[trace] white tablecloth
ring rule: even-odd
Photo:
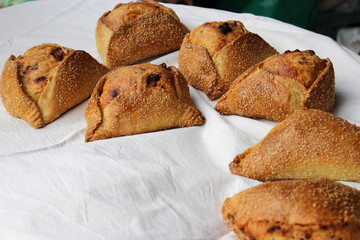
[[[230,174],[228,167],[234,156],[261,140],[276,123],[265,120],[257,120],[236,116],[221,116],[213,108],[217,101],[211,101],[201,92],[190,87],[190,93],[194,103],[208,120],[203,126],[169,130],[86,143],[84,139],[86,127],[84,116],[87,101],[74,108],[49,125],[41,129],[33,129],[25,121],[12,117],[0,103],[0,239],[143,239],[237,239],[228,229],[221,217],[221,206],[225,198],[260,182]],[[83,49],[101,61],[96,49],[94,33],[97,20],[104,12],[113,8],[119,0],[50,0],[29,2],[0,10],[0,70],[10,54],[21,55],[29,48],[42,43],[51,42],[75,49]],[[336,76],[336,103],[332,112],[360,126],[360,57],[341,46],[331,39],[297,27],[267,18],[202,8],[168,4],[176,11],[182,22],[191,29],[207,21],[241,20],[247,29],[260,35],[280,52],[298,49],[302,50],[313,49],[320,58],[330,57],[334,65]],[[164,63],[177,66],[178,51],[150,61],[156,64]],[[360,183],[345,183],[356,188],[360,190]]]

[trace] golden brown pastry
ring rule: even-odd
[[[191,86],[203,91],[211,100],[218,98],[227,91],[232,83],[236,78],[250,67],[277,53],[277,51],[256,34],[247,31],[241,22],[237,21],[227,21],[223,22],[207,22],[195,28],[185,37],[180,49],[179,56],[179,69],[183,74]]]
[[[273,128],[259,143],[248,149],[243,153],[236,156],[230,166],[231,173],[263,181],[283,179],[299,179],[318,178],[322,177],[337,180],[360,182],[360,127],[352,124],[327,112],[313,109],[298,110]]]
[[[188,86],[186,81],[180,73],[175,67],[168,67],[164,64],[159,66],[147,63],[136,65],[116,68],[101,78],[93,92],[86,109],[85,117],[88,124],[85,141],[91,141],[114,137],[155,131],[178,127],[185,127],[203,124],[205,120],[201,113],[193,104],[190,97]]]
[[[330,180],[322,179],[317,181],[309,180],[268,182],[248,189],[237,194],[232,197],[225,200],[222,210],[223,218],[230,229],[234,231],[241,240],[283,240],[287,239],[296,240],[304,240],[308,239],[317,240],[356,240],[360,239],[360,191],[336,182]]]
[[[264,118],[280,122],[296,110],[302,108],[314,108],[326,111],[330,111],[335,101],[335,83],[334,70],[330,59],[320,59],[312,50],[302,51],[297,50],[295,51],[286,51],[285,53],[273,56],[254,66],[236,79],[228,92],[221,97],[215,107],[216,110],[222,114],[233,114],[255,118]]]
[[[113,10],[108,12],[104,13],[102,17],[98,20],[95,33],[97,48],[103,60],[104,65],[110,68],[132,64],[148,58],[174,51],[179,49],[184,37],[189,31],[187,27],[181,23],[174,11],[152,0],[144,0],[139,2],[131,2],[124,4],[121,3],[115,6]]]
[[[85,51],[74,50],[60,46],[56,44],[43,44],[31,48],[22,55],[18,57],[12,56],[6,61],[2,74],[0,84],[0,93],[3,104],[7,111],[14,116],[24,119],[34,128],[40,128],[52,122],[62,114],[88,98],[100,77],[109,71],[108,69],[100,64]]]

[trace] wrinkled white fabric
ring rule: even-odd
[[[86,127],[84,116],[87,101],[64,114],[54,122],[41,129],[33,129],[25,121],[12,117],[0,102],[0,239],[84,239],[88,240],[113,239],[151,239],[178,240],[212,239],[231,240],[236,239],[235,234],[230,232],[221,217],[221,205],[225,199],[246,188],[260,184],[260,182],[229,174],[228,165],[235,156],[261,140],[276,123],[265,120],[257,120],[236,116],[222,116],[213,109],[217,101],[211,101],[201,92],[190,87],[190,93],[194,103],[208,120],[203,126],[184,128],[110,139],[88,143],[84,142]],[[97,20],[104,12],[112,9],[120,0],[40,0],[0,9],[0,70],[10,55],[21,55],[30,47],[43,43],[51,42],[75,49],[83,49],[100,61],[96,48],[94,33]],[[168,4],[178,15],[183,23],[191,29],[207,21],[240,20],[251,31],[260,35],[280,52],[298,49],[302,50],[311,49],[322,58],[330,58],[334,65],[336,76],[336,103],[332,112],[360,126],[360,57],[327,37],[271,19],[247,14],[240,14],[217,10]],[[149,60],[156,64],[177,65],[178,51]],[[360,190],[360,183],[345,183],[356,188]]]

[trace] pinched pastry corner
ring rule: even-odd
[[[201,90],[212,100],[217,99],[227,91],[232,83],[241,73],[245,72],[248,68],[277,53],[278,52],[258,35],[247,31],[240,21],[226,21],[224,22],[207,22],[193,29],[190,33],[186,35],[179,51],[179,70],[183,73],[189,84],[196,88]]]
[[[172,128],[199,125],[203,124],[205,120],[201,113],[193,104],[190,97],[188,85],[186,81],[179,71],[174,67],[168,67],[164,64],[158,66],[148,63],[116,68],[101,78],[93,92],[86,109],[85,116],[87,123],[87,128],[85,142],[115,137],[150,132]]]
[[[103,64],[111,69],[118,66],[122,66],[132,64],[148,58],[171,52],[179,49],[184,37],[189,31],[187,27],[181,23],[178,17],[173,10],[162,5],[152,0],[145,0],[137,2],[121,3],[115,6],[113,10],[105,13],[101,16],[97,23],[95,34],[97,48],[103,60]]]
[[[288,115],[301,108],[313,108],[325,111],[330,111],[335,101],[335,80],[334,69],[330,59],[320,59],[312,50],[302,51],[296,50],[294,51],[287,51],[282,54],[275,55],[252,67],[236,79],[228,92],[221,97],[216,104],[215,109],[222,114],[234,114],[247,117],[256,118],[264,118],[279,122],[285,119]]]
[[[10,56],[5,65],[1,76],[0,87],[0,93],[3,104],[6,109],[11,115],[24,119],[34,128],[40,128],[52,122],[62,114],[88,98],[100,77],[104,74],[108,72],[108,69],[100,64],[85,51],[69,49],[55,44],[43,44],[31,48],[20,57]]]

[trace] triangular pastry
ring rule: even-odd
[[[248,149],[243,153],[236,156],[229,166],[231,173],[263,181],[283,179],[297,179],[318,178],[323,177],[336,180],[360,182],[360,127],[352,124],[327,112],[314,109],[309,109],[305,110],[298,110],[273,128],[259,143]]]
[[[306,239],[321,240],[328,240],[333,239],[340,240],[356,240],[360,239],[360,191],[337,182],[326,179],[318,180],[306,180],[284,181],[267,182],[245,190],[225,200],[222,209],[223,218],[229,228],[235,232],[239,239],[247,240],[258,239],[264,240],[268,239],[277,240],[291,239],[296,240]]]
[[[114,7],[114,9],[103,14],[97,22],[95,33],[97,48],[103,60],[104,65],[110,68],[132,64],[148,58],[174,51],[179,49],[184,37],[189,31],[187,27],[181,23],[178,17],[173,10],[162,5],[152,0],[143,0],[143,1],[124,3],[120,3]]]
[[[116,68],[101,78],[93,92],[86,109],[85,117],[88,124],[85,141],[91,141],[108,138],[161,130],[178,127],[185,127],[203,124],[205,120],[201,113],[192,103],[187,82],[175,67],[168,67],[164,64],[159,66],[148,63]]]
[[[193,29],[190,33],[186,35],[179,51],[179,70],[183,73],[189,84],[196,88],[201,90],[212,100],[216,99],[226,92],[236,78],[250,67],[277,53],[278,52],[258,35],[250,32],[246,29],[240,21],[224,21],[222,22],[207,22]]]
[[[74,50],[60,46],[56,44],[43,44],[31,48],[22,55],[18,57],[12,56],[6,61],[2,74],[0,84],[0,93],[3,104],[7,111],[14,116],[24,119],[34,128],[40,128],[52,122],[62,114],[71,108],[89,98],[94,87],[101,76],[108,72],[108,69],[99,63],[86,52],[79,50]]]
[[[264,118],[276,121],[281,121],[294,111],[301,108],[314,108],[326,111],[330,111],[335,101],[335,82],[333,65],[329,59],[320,59],[312,50],[302,51],[297,50],[295,51],[286,51],[285,53],[273,56],[254,66],[236,79],[228,92],[221,97],[215,107],[216,110],[222,114],[234,114],[247,117],[258,118]]]

